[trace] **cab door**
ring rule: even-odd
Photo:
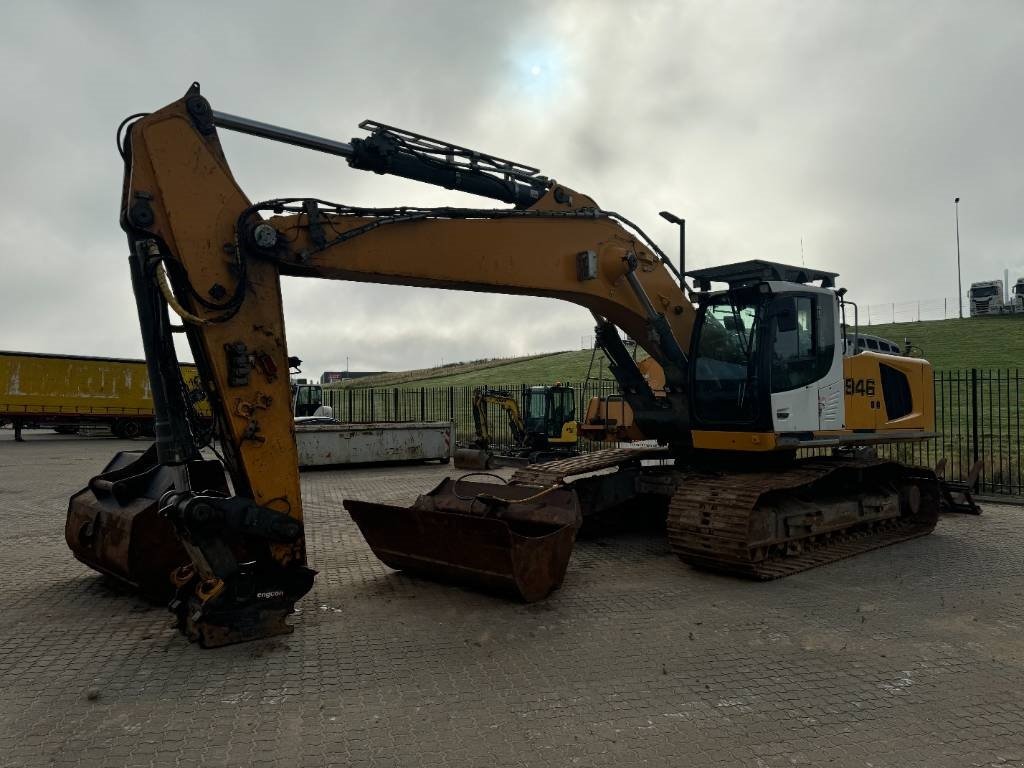
[[[769,358],[772,420],[775,431],[809,433],[822,430],[843,428],[843,391],[842,348],[836,343],[839,333],[835,296],[830,292],[807,292],[782,293],[774,298],[769,316]]]

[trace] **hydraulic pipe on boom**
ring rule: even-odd
[[[370,137],[353,139],[351,143],[337,141],[213,110],[213,123],[218,127],[346,158],[351,167],[396,176],[498,200],[524,208],[536,202],[545,193],[548,182],[536,169],[371,121],[364,121],[359,127],[372,129]],[[443,161],[432,155],[442,153]]]

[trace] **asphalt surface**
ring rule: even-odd
[[[563,587],[544,603],[524,605],[395,573],[375,560],[340,504],[348,497],[408,504],[449,470],[436,466],[320,470],[303,476],[310,561],[321,574],[293,620],[293,635],[205,652],[170,630],[165,609],[148,604],[75,561],[62,538],[67,499],[118,450],[145,444],[29,431],[24,445],[0,429],[0,517],[4,530],[0,568],[0,766],[663,766],[1024,766],[1024,508],[986,504],[983,517],[944,516],[935,534],[775,582],[754,583],[693,571],[671,555],[662,536],[633,534],[578,543]]]

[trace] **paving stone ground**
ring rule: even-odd
[[[893,767],[1024,766],[1024,508],[988,504],[982,517],[945,517],[934,535],[775,582],[756,584],[691,570],[671,555],[662,537],[635,534],[578,543],[564,586],[547,601],[529,606],[403,576],[377,562],[340,505],[346,496],[408,503],[448,471],[438,466],[317,471],[303,476],[311,566],[321,571],[313,591],[302,601],[290,636],[204,652],[168,629],[168,615],[76,563],[62,535],[67,498],[127,442],[29,432],[20,446],[0,430],[0,766],[752,766],[856,766]]]

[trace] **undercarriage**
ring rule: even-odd
[[[519,469],[506,485],[483,484],[448,480],[409,509],[357,501],[344,502],[377,555],[392,567],[409,567],[421,574],[487,587],[495,580],[495,562],[509,570],[504,579],[513,583],[529,572],[530,584],[513,592],[526,601],[543,598],[562,582],[571,551],[571,535],[627,529],[653,522],[665,527],[673,553],[694,567],[762,580],[781,577],[932,532],[937,520],[940,500],[938,481],[932,471],[880,459],[835,457],[795,460],[787,465],[726,471],[692,464],[677,467],[669,451],[658,448],[617,448]],[[508,553],[491,559],[485,576],[458,567],[457,561],[483,549],[493,552],[497,540],[513,542],[524,533],[523,525],[536,525],[530,557],[557,564],[542,571],[517,564],[515,551],[522,543],[508,544]],[[426,513],[462,531],[457,548],[449,543],[445,554],[421,551],[433,541],[422,518]],[[486,541],[464,535],[485,523]],[[537,502],[544,498],[543,519],[538,519]],[[374,516],[387,516],[387,526],[374,523]],[[551,551],[541,556],[536,551],[547,546]]]

